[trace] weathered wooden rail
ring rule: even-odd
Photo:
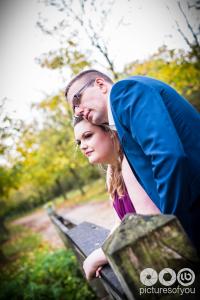
[[[195,300],[200,299],[200,263],[198,255],[177,219],[173,216],[161,215],[148,216],[134,215],[127,215],[118,228],[108,237],[110,231],[97,225],[86,222],[80,224],[76,224],[56,214],[51,208],[48,213],[60,236],[66,246],[72,248],[79,261],[81,270],[84,259],[94,250],[102,246],[110,265],[105,265],[101,271],[101,278],[94,279],[90,284],[100,299],[132,300],[139,299],[160,299],[164,300],[179,299],[187,299]]]
[[[109,233],[109,230],[106,229],[97,225],[86,222],[81,223],[77,224],[73,221],[66,220],[66,219],[59,215],[50,207],[48,211],[49,216],[55,227],[59,235],[67,248],[71,248],[74,252],[78,260],[81,269],[84,274],[82,267],[83,262],[88,255],[93,251],[98,248],[103,244]],[[106,299],[126,300],[127,298],[116,276],[110,266],[106,265],[101,271],[101,279],[97,278],[91,281],[90,284],[92,288],[95,292],[98,298],[108,300]]]

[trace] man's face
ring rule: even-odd
[[[74,110],[74,114],[83,116],[87,120],[92,123],[97,125],[105,123],[108,123],[107,108],[107,99],[109,90],[111,86],[101,78],[97,78],[92,85],[88,86],[86,82],[82,80],[74,83],[70,88],[68,92],[68,96],[69,102]],[[76,98],[74,102],[74,95],[79,95],[78,105],[76,100]]]

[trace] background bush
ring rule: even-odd
[[[34,234],[26,230],[17,228],[18,232],[16,236],[16,229],[14,229],[15,233],[9,241],[3,245],[3,252],[7,260],[8,261],[1,262],[0,285],[0,300],[6,300],[10,299],[15,300],[41,300],[45,299],[52,300],[62,300],[60,299],[74,300],[95,299],[95,296],[87,284],[80,271],[75,257],[71,250],[59,249],[60,250],[51,249],[47,243],[43,242],[38,234]]]

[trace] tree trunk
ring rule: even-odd
[[[81,195],[85,195],[85,192],[82,186],[82,181],[78,174],[73,168],[69,168],[70,170],[70,171],[74,177],[75,179],[78,183],[78,187],[81,193]]]
[[[5,225],[4,220],[4,218],[0,217],[0,235],[3,236],[5,235],[6,237],[9,233],[8,230]]]
[[[66,199],[66,195],[65,191],[64,191],[61,183],[58,177],[56,180],[57,181],[55,181],[60,191],[62,196],[63,196],[64,199]]]

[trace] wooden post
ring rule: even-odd
[[[199,291],[199,278],[200,266],[197,254],[190,241],[176,217],[171,215],[152,215],[148,216],[129,214],[124,219],[120,225],[106,241],[103,246],[104,251],[112,268],[117,276],[128,299],[132,300],[137,299],[180,299],[200,299],[197,295]],[[192,278],[196,277],[192,284]],[[188,268],[185,270],[181,269]]]

